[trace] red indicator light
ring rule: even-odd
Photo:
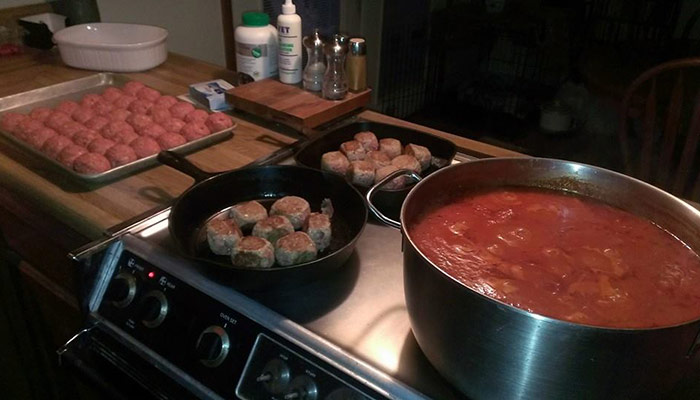
[[[149,278],[153,278],[155,277],[155,273],[152,271],[150,272],[148,272],[148,276]]]

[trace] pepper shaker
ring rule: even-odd
[[[357,92],[365,90],[367,88],[366,77],[366,46],[365,39],[361,38],[351,38],[349,41],[349,51],[346,62],[347,64],[348,82],[349,90],[353,92]]]
[[[320,36],[318,28],[315,28],[312,35],[304,37],[303,42],[307,52],[307,64],[303,73],[303,85],[306,90],[316,92],[321,91],[325,69],[324,58],[324,39]]]
[[[325,45],[324,51],[326,56],[327,64],[323,82],[323,95],[326,99],[335,100],[339,100],[343,98],[347,95],[348,85],[345,69],[345,61],[347,50],[346,46],[342,46],[342,39],[341,35],[336,34],[331,42]]]

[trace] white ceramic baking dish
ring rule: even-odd
[[[102,71],[125,72],[131,72],[148,70],[164,62],[167,58],[166,39],[169,31],[160,27],[145,25],[118,23],[89,23],[69,27],[54,33],[53,40],[57,44],[62,59],[67,65],[78,68]]]

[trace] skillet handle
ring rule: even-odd
[[[372,199],[377,191],[379,190],[389,182],[398,177],[403,176],[407,176],[418,182],[422,180],[421,176],[412,170],[402,169],[394,172],[388,175],[369,189],[366,194],[366,198],[370,211],[384,224],[397,229],[401,229],[401,223],[386,216],[372,203]]]
[[[183,156],[174,152],[165,150],[159,153],[157,157],[158,161],[181,172],[194,178],[195,182],[200,182],[213,176],[216,175],[202,170],[197,167],[189,161]]]

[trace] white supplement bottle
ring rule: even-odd
[[[235,29],[234,35],[236,50],[236,61],[239,84],[247,83],[278,75],[277,54],[278,48],[277,30],[269,22],[269,17],[266,13],[252,12],[247,12],[242,15],[243,24]]]
[[[302,81],[302,34],[301,17],[296,12],[296,8],[291,0],[286,0],[282,7],[282,14],[278,15],[277,24],[279,43],[279,77],[281,82],[289,84],[296,84]]]

